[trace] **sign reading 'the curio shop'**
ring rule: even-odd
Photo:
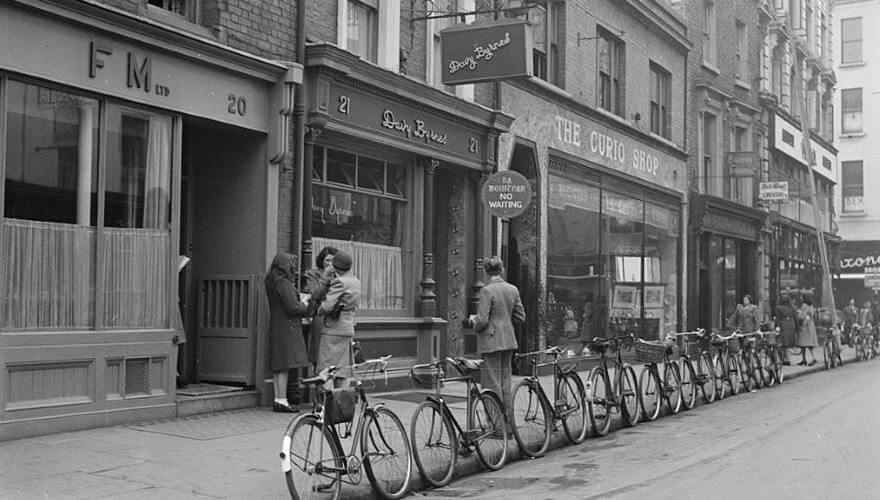
[[[441,42],[442,84],[449,85],[471,83],[530,75],[532,71],[532,37],[529,24],[522,20],[508,22],[455,25],[440,32]]]
[[[482,190],[482,199],[491,214],[500,218],[513,218],[522,214],[529,207],[532,192],[530,183],[523,175],[515,171],[508,170],[495,173],[487,179]]]

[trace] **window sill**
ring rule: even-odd
[[[844,133],[840,134],[839,138],[842,139],[850,139],[861,138],[866,136],[866,132],[855,132],[853,133]]]
[[[734,86],[749,92],[752,90],[751,85],[744,81],[738,78],[736,78],[734,84]]]
[[[839,214],[839,217],[844,218],[865,218],[869,215],[863,210],[861,211],[844,212]]]
[[[165,24],[174,28],[204,37],[210,39],[216,39],[212,31],[208,28],[190,21],[184,17],[148,3],[147,8],[147,17],[151,20]]]
[[[720,70],[713,64],[704,60],[703,60],[701,66],[706,70],[712,73],[716,76],[720,75]]]
[[[864,61],[854,61],[856,62],[842,63],[838,64],[838,68],[842,69],[859,67],[866,66],[866,62]]]

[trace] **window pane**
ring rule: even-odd
[[[347,49],[361,57],[372,62],[376,62],[376,53],[378,29],[377,28],[377,14],[375,9],[357,0],[349,0],[348,6]]]
[[[646,202],[645,213],[646,218],[644,259],[645,275],[645,316],[647,321],[654,318],[659,321],[660,334],[675,332],[677,327],[678,245],[680,229],[680,212],[663,206]]]
[[[354,187],[355,183],[356,155],[341,151],[327,148],[327,165],[326,169],[327,181]]]
[[[314,146],[312,160],[312,180],[320,182],[324,180],[323,175],[324,158],[324,154],[325,148],[318,146]]]
[[[358,188],[364,189],[377,192],[384,192],[384,162],[359,155],[357,172]]]
[[[7,85],[5,202],[0,234],[0,329],[56,329],[87,328],[94,325],[96,192],[98,102],[92,99],[66,92],[10,80]]]
[[[387,179],[387,194],[404,197],[406,194],[406,168],[398,165],[388,164]]]

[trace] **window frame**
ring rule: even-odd
[[[736,39],[735,58],[735,78],[742,82],[748,83],[749,78],[748,57],[749,53],[748,48],[748,28],[746,24],[736,19],[735,24]]]
[[[597,80],[596,93],[597,99],[596,106],[621,117],[625,116],[625,44],[622,40],[600,25],[597,25],[597,51],[596,55],[597,61],[596,68]],[[602,72],[602,45],[608,45],[608,73]],[[607,97],[605,90],[607,84]]]
[[[845,135],[852,134],[861,134],[864,130],[864,113],[863,90],[861,87],[855,88],[841,89],[840,93],[841,97],[841,134]],[[847,122],[845,117],[848,113],[859,115],[860,125],[857,129],[849,129],[845,126]],[[846,95],[857,91],[858,97],[858,108],[852,107],[847,107]]]
[[[672,74],[662,66],[653,61],[649,61],[649,68],[651,75],[649,104],[650,112],[650,118],[649,123],[651,132],[666,139],[671,139],[671,100]],[[655,107],[657,114],[655,124]]]
[[[841,35],[840,39],[841,53],[841,64],[853,64],[863,62],[864,52],[863,53],[864,30],[863,17],[851,17],[842,19],[841,20]],[[847,40],[847,33],[852,34],[852,30],[848,30],[844,28],[848,22],[858,22],[858,38]],[[846,47],[852,44],[858,45],[858,54],[857,58],[848,60],[846,56],[847,54]]]
[[[841,213],[846,214],[858,214],[864,212],[864,160],[841,161]],[[860,179],[860,183],[847,183],[847,176],[844,174],[848,167],[858,169],[858,176]],[[857,192],[860,199],[860,203],[858,208],[847,209],[847,199],[855,196],[848,196],[848,192]]]
[[[714,67],[717,63],[717,15],[716,6],[714,1],[704,0],[703,5],[703,38],[702,57],[703,63]]]

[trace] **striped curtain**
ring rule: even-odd
[[[95,274],[94,263],[95,241],[95,228],[68,224],[9,219],[3,219],[0,225],[0,293],[0,329],[6,330],[90,328],[94,325],[94,292]]]
[[[116,229],[106,228],[105,233],[105,243],[100,261],[104,272],[104,281],[101,291],[104,301],[104,325],[108,327],[137,328],[163,328],[168,326],[168,264],[170,244],[170,233],[166,230],[128,229]]]
[[[332,246],[350,254],[353,259],[352,273],[360,279],[362,287],[359,308],[367,310],[404,310],[404,292],[403,285],[402,248],[375,244],[325,238],[313,237],[313,248],[317,250],[327,246]]]

